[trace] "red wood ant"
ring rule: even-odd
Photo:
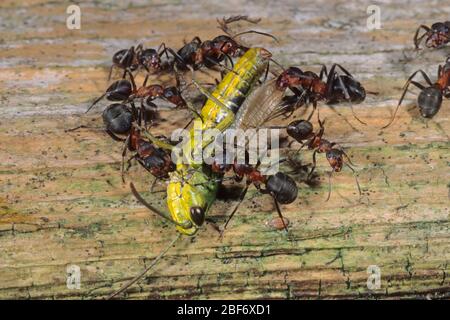
[[[116,101],[129,102],[137,99],[141,99],[141,106],[144,106],[144,98],[146,103],[148,103],[157,98],[163,98],[178,107],[185,107],[186,103],[177,87],[164,87],[158,84],[146,85],[148,80],[148,74],[146,77],[141,87],[137,88],[133,75],[129,72],[131,81],[124,79],[116,81],[109,86],[104,94],[97,98],[87,110],[86,113],[100,101],[105,97],[108,101]]]
[[[266,33],[252,30],[247,31],[232,35],[227,27],[229,23],[241,20],[244,20],[252,23],[256,23],[260,20],[255,20],[251,19],[246,16],[236,16],[218,21],[221,28],[228,35],[220,35],[211,40],[203,41],[198,37],[194,37],[192,41],[186,44],[176,52],[169,48],[166,49],[175,57],[174,63],[175,69],[186,70],[190,67],[195,70],[202,68],[200,67],[212,68],[216,66],[227,69],[228,68],[220,63],[226,58],[233,68],[233,62],[232,57],[236,57],[246,52],[249,48],[237,42],[236,38],[242,35],[250,33],[255,33],[270,37],[278,41],[274,36]]]
[[[168,51],[173,55],[175,59],[173,63],[176,69],[184,70],[188,70],[188,66],[192,67],[195,71],[204,66],[210,68],[216,65],[219,65],[224,60],[225,56],[232,65],[234,65],[230,56],[236,56],[240,47],[234,39],[226,36],[219,36],[211,40],[209,40],[202,42],[200,38],[196,37],[190,42],[186,44],[176,52],[169,48]]]
[[[313,155],[313,164],[308,176],[307,181],[311,178],[316,166],[316,153],[325,153],[327,161],[328,161],[332,169],[329,173],[329,192],[326,201],[329,200],[331,193],[331,178],[333,172],[340,172],[345,164],[351,170],[354,175],[360,197],[361,195],[361,189],[354,168],[350,165],[354,165],[346,153],[340,148],[336,148],[336,143],[327,140],[322,138],[325,130],[323,123],[318,117],[320,128],[318,132],[314,133],[312,124],[307,120],[295,120],[286,126],[286,130],[289,136],[293,138],[298,142],[302,144],[300,148],[297,152],[301,150],[305,146],[307,146],[309,150],[314,150]],[[346,159],[348,163],[344,162],[344,158]]]
[[[389,123],[383,127],[383,129],[388,127],[393,122],[399,108],[405,96],[409,86],[411,84],[419,88],[421,91],[418,97],[417,104],[422,117],[427,118],[431,118],[439,111],[442,104],[443,98],[450,99],[450,57],[447,57],[445,65],[439,65],[437,79],[435,83],[432,82],[427,74],[422,70],[417,70],[410,76],[405,84],[402,95]],[[417,74],[421,74],[428,86],[425,86],[413,80],[413,79]]]
[[[141,129],[134,125],[137,119],[137,125],[140,126],[143,118],[148,118],[147,109],[140,108],[138,111],[132,103],[131,109],[123,104],[112,104],[106,108],[103,114],[103,120],[108,133],[115,141],[124,141],[124,146],[122,156],[121,174],[123,182],[125,182],[124,175],[124,171],[125,157],[128,150],[136,153],[126,161],[130,165],[132,159],[137,160],[144,168],[157,178],[163,179],[168,177],[168,173],[175,170],[175,166],[171,159],[170,154],[164,150],[143,139],[141,135]],[[127,134],[126,139],[122,139],[116,136],[116,134]]]
[[[426,48],[439,48],[441,47],[450,41],[450,21],[446,21],[444,22],[438,22],[431,25],[431,28],[425,25],[420,25],[416,31],[414,38],[414,44],[417,50],[419,46],[423,39],[426,38],[425,43]],[[424,29],[426,32],[419,37],[420,29]]]
[[[112,65],[109,72],[108,81],[110,80],[113,69],[115,67],[125,70],[124,71],[122,78],[125,78],[127,71],[132,72],[136,70],[140,67],[142,67],[149,73],[153,71],[157,72],[162,69],[161,56],[165,53],[168,60],[167,48],[163,42],[157,50],[150,48],[144,49],[142,44],[140,44],[135,48],[133,46],[128,49],[123,49],[118,51],[113,55],[112,60]]]
[[[296,108],[304,102],[312,102],[315,111],[318,101],[324,100],[326,104],[331,105],[342,102],[361,103],[366,98],[366,93],[364,88],[348,71],[338,64],[333,64],[328,74],[326,66],[322,66],[319,75],[311,71],[304,72],[300,68],[294,67],[290,67],[277,77],[277,86],[281,89],[290,88],[294,93],[297,99],[291,100],[286,107],[285,112],[289,110],[293,113],[292,106]],[[352,107],[353,116],[360,122],[366,124],[356,116]],[[339,74],[334,69],[338,68],[345,74]],[[311,118],[313,113],[307,118]],[[296,89],[300,86],[301,90]]]
[[[297,198],[298,192],[298,188],[294,180],[287,175],[281,172],[278,172],[274,175],[265,175],[257,169],[258,165],[254,167],[248,164],[238,164],[235,159],[234,164],[219,164],[216,160],[212,165],[212,171],[218,173],[225,173],[231,170],[235,173],[234,179],[239,182],[245,178],[246,185],[241,193],[237,204],[227,219],[221,231],[221,236],[222,236],[228,224],[236,212],[240,204],[244,199],[250,185],[253,184],[262,194],[270,194],[274,200],[276,209],[286,231],[288,231],[279,204],[290,204]],[[265,184],[265,188],[261,186]]]

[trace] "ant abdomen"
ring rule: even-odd
[[[332,86],[332,90],[330,95],[330,99],[326,102],[329,104],[333,104],[348,100],[347,99],[346,94],[344,87],[349,96],[349,101],[355,103],[360,103],[365,100],[366,94],[364,87],[357,81],[352,77],[345,75],[340,75],[334,79]]]
[[[302,141],[307,139],[312,136],[313,130],[313,126],[310,121],[304,120],[295,120],[288,125],[286,129],[288,135],[298,141]]]
[[[131,112],[126,105],[122,104],[115,103],[108,106],[104,111],[102,115],[103,121],[107,129],[116,134],[124,134],[128,133],[131,129],[133,120],[133,117]]]
[[[131,94],[133,90],[132,88],[132,84],[127,80],[118,80],[110,85],[106,91],[107,93],[107,99],[111,101],[122,101],[127,99]]]
[[[432,118],[440,109],[442,102],[443,98],[441,90],[437,86],[433,86],[425,88],[421,91],[418,97],[418,105],[421,115],[426,118]]]
[[[277,201],[282,204],[289,204],[293,202],[297,198],[298,192],[298,188],[294,180],[290,177],[282,172],[279,172],[274,175],[269,177],[267,181],[266,186],[267,191],[271,192]]]
[[[138,66],[133,64],[134,56],[134,50],[124,49],[117,51],[113,56],[112,60],[113,64],[114,64],[124,69],[128,68],[132,71],[136,69],[137,67]]]

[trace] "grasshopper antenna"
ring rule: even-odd
[[[177,237],[173,240],[170,243],[153,261],[153,262],[140,273],[124,285],[118,290],[113,293],[105,299],[109,300],[113,298],[119,294],[123,292],[133,284],[143,277],[151,268],[155,266],[158,262],[167,252],[181,237],[182,233],[178,233]]]

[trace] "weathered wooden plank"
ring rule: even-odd
[[[422,121],[416,109],[408,112],[403,106],[394,125],[385,131],[379,129],[389,118],[407,76],[419,67],[434,76],[448,49],[416,55],[411,49],[415,25],[447,19],[450,8],[437,1],[423,6],[420,1],[399,1],[381,5],[383,30],[368,31],[365,26],[367,1],[327,1],[288,1],[276,6],[261,2],[230,6],[221,2],[134,2],[82,4],[82,29],[70,31],[65,28],[65,9],[69,2],[28,1],[3,1],[0,5],[0,105],[0,298],[103,298],[140,271],[176,234],[172,228],[140,206],[121,182],[119,172],[121,147],[99,130],[84,130],[66,134],[65,129],[81,124],[102,127],[98,113],[82,115],[89,102],[105,88],[110,57],[115,50],[144,40],[147,45],[156,46],[163,41],[174,47],[198,34],[203,40],[216,35],[214,18],[236,14],[248,14],[264,18],[257,28],[275,34],[280,40],[280,45],[258,36],[247,40],[268,47],[280,62],[318,70],[318,63],[343,63],[374,95],[368,95],[365,103],[354,108],[357,114],[369,124],[365,127],[353,119],[348,106],[338,107],[342,117],[323,106],[320,113],[326,120],[326,137],[346,147],[357,169],[364,196],[359,203],[353,176],[346,170],[333,177],[333,191],[330,201],[326,202],[328,165],[323,157],[318,157],[319,185],[311,189],[297,176],[300,193],[294,204],[282,208],[292,225],[289,235],[269,229],[265,223],[276,215],[270,199],[252,190],[220,242],[213,228],[206,227],[195,238],[178,243],[144,280],[129,290],[127,298],[357,298],[362,297],[403,298],[410,297],[433,298],[448,297],[450,284],[448,278],[450,253],[449,224],[449,102],[445,101],[434,121]],[[162,117],[168,119],[155,129],[163,134],[184,125],[188,112],[163,111]],[[66,287],[66,266],[79,264],[82,273],[81,290],[71,290]],[[372,291],[366,287],[368,265],[379,265],[382,275],[381,289]],[[151,179],[137,167],[133,167],[127,179],[135,181],[141,191],[148,190]],[[219,199],[211,212],[211,217],[221,223],[233,200]],[[164,205],[163,193],[146,194],[157,204]],[[311,152],[305,152],[300,156],[305,163],[311,162]],[[414,95],[409,95],[405,105],[414,106]],[[358,131],[351,128],[343,119],[347,119]]]

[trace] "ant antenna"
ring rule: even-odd
[[[241,32],[236,34],[232,36],[233,40],[235,37],[238,37],[245,34],[249,34],[252,33],[261,35],[269,37],[276,41],[278,44],[279,42],[279,41],[276,37],[271,34],[254,30],[249,30],[247,31]]]

